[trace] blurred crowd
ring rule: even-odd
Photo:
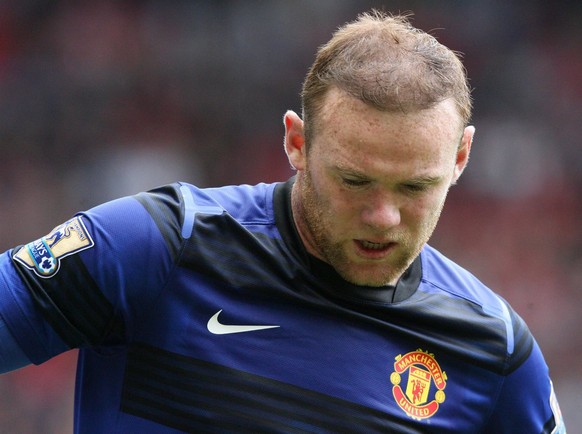
[[[582,333],[582,155],[582,142],[578,133],[582,114],[582,2],[451,0],[368,1],[364,0],[230,1],[4,0],[0,2],[0,245],[2,251],[45,234],[73,214],[103,201],[180,179],[203,186],[283,180],[292,175],[282,149],[284,110],[300,111],[299,88],[316,49],[339,25],[372,7],[398,12],[412,11],[412,22],[463,55],[474,92],[476,137],[469,169],[451,194],[432,243],[471,271],[504,296],[527,321],[545,353],[569,430],[582,433]],[[75,352],[71,352],[39,367],[26,368],[0,378],[0,433],[64,433],[72,431]]]

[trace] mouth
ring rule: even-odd
[[[397,245],[393,242],[374,242],[367,240],[354,240],[359,255],[367,259],[381,259],[388,255],[391,250]]]

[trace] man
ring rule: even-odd
[[[298,175],[285,183],[203,189],[179,183],[101,205],[55,228],[49,235],[5,253],[0,260],[0,357],[4,371],[45,360],[71,348],[79,347],[75,428],[77,432],[375,432],[544,433],[565,432],[543,355],[524,323],[511,307],[470,274],[427,245],[441,212],[449,187],[456,182],[468,163],[474,128],[468,125],[472,105],[463,67],[454,53],[403,19],[373,11],[342,27],[319,52],[303,86],[303,120],[291,110],[285,114],[285,150]]]

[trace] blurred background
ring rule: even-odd
[[[180,179],[203,186],[285,180],[292,174],[283,151],[283,114],[288,108],[300,112],[299,89],[317,46],[327,41],[334,29],[372,6],[394,12],[413,11],[413,23],[463,55],[474,91],[476,136],[470,166],[458,186],[453,188],[440,225],[431,243],[470,270],[511,302],[528,323],[545,353],[570,433],[582,432],[582,143],[579,132],[582,117],[582,1],[427,1],[304,0],[286,1],[125,1],[1,0],[0,13],[0,248],[4,250],[42,236],[76,212],[110,199]],[[76,352],[70,352],[38,367],[25,368],[0,378],[0,433],[71,433]]]

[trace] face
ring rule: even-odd
[[[468,126],[463,133],[460,118],[452,101],[446,101],[431,109],[409,114],[381,112],[337,89],[330,89],[317,124],[312,143],[305,143],[302,131],[302,121],[294,114],[288,112],[285,118],[286,130],[286,150],[291,163],[298,171],[292,195],[292,208],[296,225],[303,242],[310,253],[332,265],[344,279],[357,285],[378,286],[396,283],[431,236],[439,218],[449,187],[459,177],[467,162],[474,128]]]

